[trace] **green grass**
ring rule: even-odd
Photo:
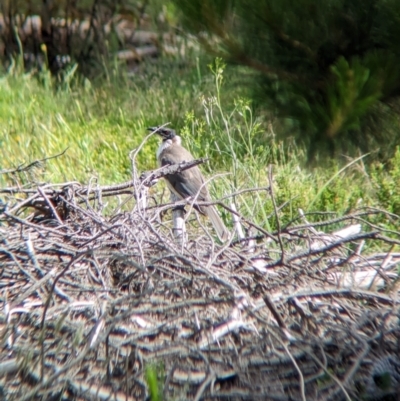
[[[22,184],[34,180],[42,182],[65,182],[77,180],[84,183],[96,176],[101,184],[119,183],[131,178],[130,151],[138,147],[147,133],[146,127],[169,122],[181,132],[186,145],[196,157],[209,157],[210,161],[202,167],[207,176],[223,174],[212,180],[211,191],[214,197],[220,197],[247,188],[269,186],[268,165],[273,164],[273,186],[278,206],[286,204],[280,211],[280,218],[284,224],[298,216],[298,208],[308,211],[330,211],[340,215],[361,205],[385,208],[395,214],[400,214],[400,149],[388,165],[364,166],[368,157],[341,163],[334,161],[326,162],[324,167],[305,168],[306,151],[289,138],[283,141],[276,139],[274,126],[266,115],[255,115],[249,101],[243,98],[243,92],[226,85],[224,65],[218,60],[208,71],[196,63],[180,66],[172,62],[145,66],[143,71],[132,77],[127,77],[122,68],[117,66],[108,67],[103,81],[93,83],[78,77],[77,73],[64,84],[58,86],[45,75],[40,78],[17,73],[0,78],[0,169],[8,169],[68,150],[63,156],[49,161],[40,169],[15,176],[0,174],[0,186]],[[234,200],[241,213],[255,220],[266,229],[275,229],[276,225],[271,199],[267,191],[236,196]],[[151,138],[138,155],[138,168],[144,171],[155,167],[156,138]]]
[[[129,152],[140,144],[147,133],[146,127],[171,121],[177,124],[186,110],[191,110],[196,94],[188,79],[178,81],[176,71],[170,69],[171,78],[162,78],[157,71],[147,76],[139,76],[135,79],[129,79],[119,70],[111,71],[107,80],[95,85],[76,79],[72,87],[61,89],[45,85],[34,77],[19,74],[1,78],[0,86],[0,169],[11,168],[23,163],[56,154],[67,148],[65,156],[48,163],[41,179],[48,181],[67,181],[74,180],[85,181],[94,175],[98,176],[104,184],[128,179],[130,174]],[[155,166],[154,153],[156,141],[152,140],[145,146],[138,159],[140,167],[148,169]],[[2,176],[2,185],[6,184]]]
[[[163,380],[160,380],[160,376],[164,376],[164,370],[162,366],[151,365],[147,365],[145,371],[146,384],[147,384],[151,401],[162,401],[164,398],[162,394],[162,384]]]

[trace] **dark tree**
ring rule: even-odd
[[[185,27],[195,33],[206,49],[211,53],[222,57],[230,63],[249,67],[257,72],[254,88],[254,99],[279,115],[288,118],[297,129],[300,139],[309,145],[311,156],[316,150],[329,149],[333,154],[343,150],[347,153],[357,149],[364,151],[379,149],[382,155],[394,148],[400,137],[400,131],[398,119],[400,87],[400,1],[395,0],[208,0],[173,0],[182,12]]]

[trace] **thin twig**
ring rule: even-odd
[[[281,236],[281,232],[280,219],[278,213],[277,207],[274,194],[273,187],[272,165],[269,165],[268,170],[268,175],[270,190],[272,202],[273,204],[276,221],[277,227],[277,236],[281,251],[281,257],[280,262],[281,264],[285,264],[285,251]]]
[[[36,160],[32,162],[25,166],[24,165],[24,164],[19,165],[17,168],[5,170],[0,170],[0,174],[12,174],[21,172],[25,172],[32,168],[37,166],[44,162],[61,156],[65,154],[68,149],[68,147],[61,152],[55,155]]]

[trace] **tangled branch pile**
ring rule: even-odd
[[[399,337],[400,329],[398,271],[400,263],[400,233],[387,233],[369,222],[369,217],[379,211],[367,210],[317,224],[293,224],[269,234],[262,230],[255,237],[233,240],[221,246],[214,241],[213,234],[200,220],[204,233],[198,234],[183,247],[174,240],[169,222],[162,220],[163,213],[174,206],[136,203],[132,210],[104,215],[104,196],[131,193],[138,199],[143,187],[138,180],[124,185],[106,188],[84,187],[76,183],[0,189],[3,202],[0,206],[1,330],[0,378],[3,395],[9,400],[53,399],[110,400],[162,399],[156,394],[158,386],[165,399],[294,400],[348,400],[368,395],[376,399],[396,393],[400,385]],[[348,227],[333,234],[327,233],[332,225]],[[241,225],[257,225],[236,215]]]

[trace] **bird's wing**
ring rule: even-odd
[[[190,197],[197,197],[197,200],[202,201],[207,201],[210,199],[208,191],[204,183],[204,179],[199,168],[195,165],[194,167],[176,174],[171,174],[165,177],[170,188],[178,196],[183,199]],[[173,164],[173,160],[177,159],[176,157],[172,157],[171,151],[166,151],[159,161],[161,166]],[[189,153],[185,159],[185,161],[189,161],[194,160]],[[200,212],[204,213],[204,211],[199,207]]]
[[[168,179],[182,198],[192,197],[196,197],[200,201],[205,201],[209,200],[209,196],[208,191],[204,183],[203,177],[198,167],[196,165],[190,169],[184,171],[178,174],[168,176]]]

